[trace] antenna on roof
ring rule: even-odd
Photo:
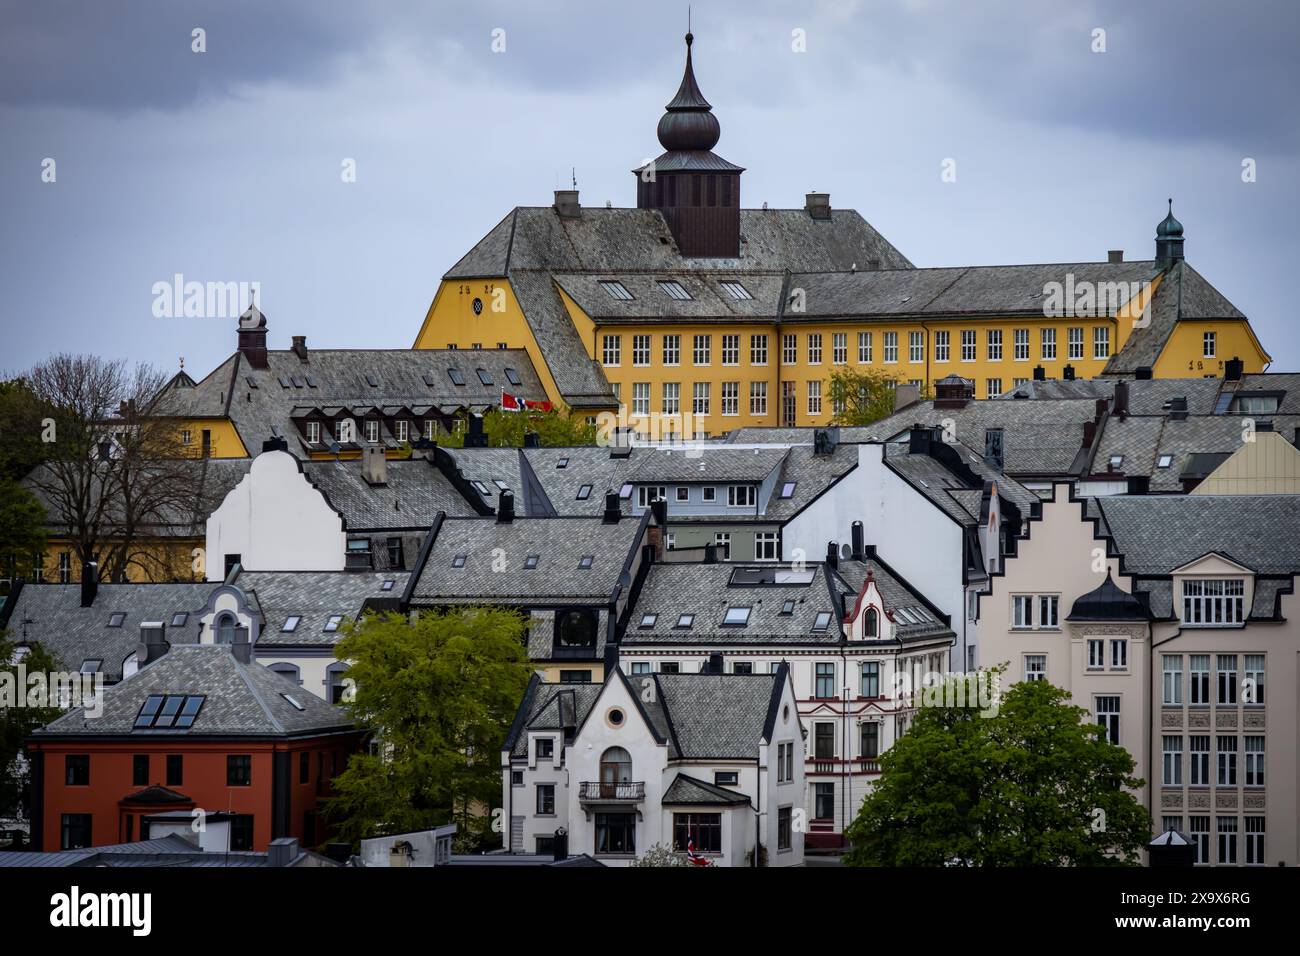
[[[576,167],[571,167],[571,172],[572,188],[576,190],[577,189],[576,174]]]
[[[179,360],[180,371],[184,371],[184,357],[180,355]]]

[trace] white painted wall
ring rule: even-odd
[[[269,451],[256,456],[247,474],[208,519],[206,539],[207,580],[221,581],[224,573],[224,554],[240,554],[244,569],[256,571],[343,571],[347,544],[342,518],[303,474],[296,459],[285,451]]]

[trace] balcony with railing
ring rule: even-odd
[[[824,757],[811,757],[806,760],[806,773],[819,775],[853,773],[863,773],[874,774],[880,772],[878,757],[829,758]]]
[[[644,782],[611,782],[585,781],[580,783],[579,799],[583,803],[621,803],[632,804],[644,801],[645,786]]]

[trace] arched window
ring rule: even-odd
[[[612,798],[618,795],[619,784],[632,783],[632,761],[629,753],[621,747],[610,747],[602,754],[600,762],[601,797]]]
[[[268,666],[270,670],[292,681],[296,684],[301,685],[300,669],[295,665],[285,662],[277,662]]]
[[[878,615],[875,607],[869,607],[865,614],[863,634],[868,638],[873,638],[878,636]]]
[[[237,621],[234,615],[228,612],[224,612],[218,616],[215,625],[215,642],[219,644],[234,644]]]
[[[556,646],[568,648],[581,647],[594,649],[596,642],[596,631],[597,625],[596,616],[590,609],[574,608],[561,611],[556,618]]]

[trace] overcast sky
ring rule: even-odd
[[[153,287],[158,281],[259,282],[273,348],[299,333],[318,347],[410,347],[443,272],[515,205],[547,205],[574,167],[584,204],[634,205],[633,167],[659,152],[655,126],[681,77],[686,3],[289,0],[0,0],[0,321],[0,371],[20,369],[60,349],[144,359],[202,377],[235,348],[234,322],[227,318],[156,318]],[[1094,261],[1121,247],[1129,258],[1150,258],[1168,195],[1185,227],[1188,260],[1250,317],[1277,370],[1300,370],[1300,341],[1289,287],[1300,251],[1300,56],[1300,5],[1294,0],[1147,0],[1143,2],[910,0],[804,2],[696,0],[693,9],[696,75],[723,128],[717,153],[744,167],[744,205],[801,206],[807,190],[830,191],[833,206],[855,208],[918,266]],[[194,29],[205,30],[206,52],[192,52]],[[946,159],[955,160],[956,183],[940,177]],[[1256,182],[1242,182],[1246,159],[1254,160]],[[346,160],[355,161],[356,182],[342,181]],[[56,181],[42,181],[51,158]]]

